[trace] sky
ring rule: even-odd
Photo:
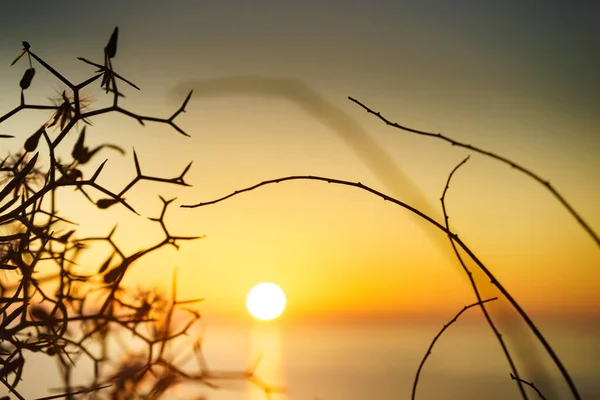
[[[107,233],[116,222],[122,246],[131,251],[161,238],[160,228],[145,218],[160,213],[159,194],[178,197],[167,218],[171,232],[207,237],[160,252],[134,266],[127,277],[130,285],[166,285],[176,267],[181,297],[206,297],[203,310],[213,316],[245,318],[244,297],[258,281],[276,281],[286,292],[289,304],[284,318],[413,317],[452,312],[475,300],[445,236],[399,207],[356,188],[306,181],[289,182],[261,188],[205,208],[182,209],[177,206],[211,200],[265,180],[292,175],[315,175],[360,182],[405,201],[442,221],[440,197],[449,173],[470,152],[431,138],[420,137],[389,127],[348,100],[349,95],[400,124],[445,135],[507,157],[548,179],[596,231],[600,231],[600,156],[600,118],[596,109],[600,101],[600,4],[590,1],[545,3],[444,1],[380,1],[367,2],[183,1],[76,2],[44,3],[26,1],[6,3],[1,12],[0,79],[3,88],[0,109],[8,111],[19,102],[18,82],[25,64],[8,67],[27,39],[34,52],[77,83],[94,72],[75,58],[80,56],[101,62],[102,51],[115,25],[121,30],[114,68],[142,88],[139,92],[127,87],[122,106],[145,115],[170,116],[192,88],[194,92],[186,111],[176,121],[191,137],[184,137],[165,125],[147,123],[146,128],[123,116],[100,116],[88,130],[89,143],[113,142],[130,151],[125,157],[107,151],[108,164],[101,178],[109,187],[122,188],[134,175],[131,151],[134,145],[145,173],[176,177],[191,160],[194,164],[186,177],[192,188],[176,188],[147,183],[136,186],[127,199],[142,214],[141,218],[117,207],[100,212],[72,194],[64,194],[65,206],[73,220],[85,221],[77,235]],[[447,198],[451,226],[523,306],[535,315],[596,316],[600,313],[600,255],[597,245],[548,191],[518,171],[477,154],[454,176]],[[18,136],[2,142],[2,152],[15,148],[49,116],[43,112],[27,112],[0,125],[0,133]],[[40,67],[26,99],[44,103],[62,87]],[[98,84],[88,90],[98,108],[105,100]],[[100,257],[100,250],[89,257],[90,263]]]
[[[25,39],[34,52],[76,83],[92,76],[94,69],[76,59],[78,55],[101,63],[103,49],[115,25],[119,27],[118,51],[113,63],[116,71],[139,85],[140,91],[120,85],[126,96],[120,105],[143,115],[170,117],[191,89],[194,95],[176,123],[191,136],[185,137],[166,125],[147,123],[145,127],[122,115],[98,116],[87,130],[89,144],[112,142],[127,150],[126,157],[107,150],[95,159],[86,174],[108,158],[99,182],[117,192],[134,177],[133,147],[146,174],[174,178],[193,160],[185,179],[193,187],[180,188],[145,182],[138,185],[126,196],[140,216],[118,206],[99,211],[76,193],[65,191],[59,199],[66,216],[80,223],[76,237],[107,234],[117,224],[115,239],[128,254],[162,239],[160,228],[146,217],[157,217],[162,205],[158,196],[178,197],[167,213],[167,226],[172,234],[207,237],[157,252],[133,265],[127,274],[126,285],[168,288],[175,268],[181,299],[204,297],[200,308],[207,320],[248,321],[244,296],[255,283],[272,280],[284,289],[289,303],[281,321],[410,321],[433,318],[435,325],[476,300],[444,234],[399,207],[357,188],[312,181],[297,181],[268,185],[210,206],[190,209],[178,206],[212,200],[266,180],[295,175],[316,175],[362,183],[406,202],[442,222],[440,198],[450,171],[469,154],[471,159],[455,174],[446,198],[451,226],[540,326],[557,343],[579,379],[594,382],[593,369],[580,360],[593,351],[570,338],[589,321],[592,336],[600,313],[600,256],[598,246],[547,189],[510,167],[444,142],[393,129],[347,99],[354,97],[392,121],[421,130],[440,133],[509,158],[550,181],[596,232],[600,232],[600,115],[600,4],[595,1],[432,1],[162,1],[44,2],[25,0],[3,4],[0,13],[0,115],[18,105],[24,60],[9,68]],[[47,112],[29,111],[0,124],[0,134],[16,135],[0,142],[1,155],[20,149],[25,139],[51,116]],[[38,65],[37,74],[26,94],[27,102],[44,104],[65,88]],[[518,327],[505,331],[532,368],[538,367],[534,358]],[[518,318],[503,299],[489,305],[504,327]],[[95,267],[108,256],[108,248],[99,246],[80,259],[82,269]],[[97,83],[82,93],[93,98],[92,109],[108,104]],[[486,297],[498,294],[483,276],[477,276]],[[68,135],[61,153],[67,155],[78,134]]]

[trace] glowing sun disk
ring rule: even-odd
[[[249,312],[253,317],[262,320],[271,320],[279,317],[285,308],[286,304],[286,297],[282,289],[274,283],[264,282],[253,287],[248,293],[246,300],[246,305]]]

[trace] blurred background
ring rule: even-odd
[[[193,88],[192,99],[177,122],[191,137],[184,137],[167,125],[147,123],[145,127],[122,115],[99,116],[88,129],[89,144],[115,143],[129,151],[126,157],[106,151],[90,168],[109,158],[100,183],[119,192],[135,175],[132,152],[134,145],[144,173],[172,178],[194,161],[186,177],[192,188],[175,188],[149,182],[137,185],[126,198],[142,216],[118,207],[99,211],[76,193],[64,193],[62,211],[81,224],[77,236],[106,234],[118,223],[116,239],[128,253],[162,238],[160,228],[145,217],[157,217],[162,205],[157,194],[178,198],[166,217],[171,233],[185,235],[207,234],[205,239],[183,244],[180,250],[165,249],[137,263],[127,274],[128,285],[166,288],[176,266],[181,298],[206,297],[200,308],[204,316],[207,357],[219,366],[242,367],[258,353],[264,352],[264,374],[288,386],[291,398],[343,399],[408,397],[416,369],[432,338],[457,311],[476,300],[443,232],[432,230],[405,210],[358,189],[305,180],[264,187],[209,207],[182,210],[177,206],[211,200],[268,179],[292,175],[316,175],[361,182],[430,212],[441,223],[440,197],[449,173],[469,152],[435,139],[413,135],[387,126],[346,98],[352,96],[401,125],[433,132],[503,155],[548,179],[597,232],[600,226],[600,118],[597,113],[600,102],[600,5],[592,1],[547,3],[442,1],[377,1],[368,2],[182,1],[76,2],[44,3],[24,1],[2,5],[0,54],[1,114],[17,106],[25,60],[9,68],[25,39],[39,56],[76,83],[92,75],[94,68],[75,59],[79,56],[101,63],[105,45],[115,25],[121,30],[114,69],[142,89],[118,86],[127,96],[120,105],[143,115],[169,117]],[[600,391],[597,363],[600,305],[600,255],[597,245],[549,192],[524,174],[483,156],[475,155],[455,175],[446,199],[451,226],[531,315],[570,370],[585,399]],[[519,396],[499,347],[479,310],[471,310],[441,338],[422,375],[418,394],[424,398],[510,398]],[[490,305],[532,379],[550,382],[557,373],[503,300]],[[259,281],[276,281],[288,295],[288,309],[269,329],[249,319],[243,303],[248,290]],[[48,112],[27,111],[1,124],[0,133],[16,135],[1,142],[3,155],[20,149],[25,139],[51,116]],[[26,92],[27,103],[47,103],[65,88],[39,65],[33,85]],[[91,109],[110,104],[97,83],[83,93],[95,99]],[[556,399],[567,394],[561,382],[544,386]],[[107,247],[89,251],[89,262],[106,257]],[[71,134],[64,143],[65,155],[78,136]],[[239,392],[218,394],[213,398],[241,398]]]

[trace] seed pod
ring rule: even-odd
[[[35,75],[35,70],[34,68],[30,68],[25,71],[25,72],[20,82],[20,86],[22,90],[23,90],[27,89],[30,85],[32,80]]]
[[[117,49],[118,31],[118,27],[115,27],[115,28],[110,38],[108,43],[105,48],[105,53],[108,58],[114,58],[116,54]]]
[[[26,305],[22,305],[16,309],[10,314],[3,319],[1,326],[2,329],[7,328],[9,324],[15,320],[22,315],[23,311],[26,309]]]
[[[85,129],[86,127],[84,126],[76,143],[74,146],[72,153],[72,157],[81,164],[85,162],[85,158],[87,151],[87,149],[84,144],[85,138]]]
[[[29,311],[31,316],[36,320],[44,322],[49,325],[54,325],[58,323],[58,320],[48,312],[45,308],[40,305],[33,305]]]
[[[103,278],[104,282],[108,284],[116,282],[117,280],[120,276],[124,272],[126,268],[125,264],[116,267],[107,272]]]
[[[43,321],[47,321],[51,319],[50,315],[47,311],[46,309],[41,306],[34,305],[29,310],[31,315],[34,319]]]
[[[56,181],[56,184],[59,185],[67,184],[75,182],[77,179],[82,178],[83,174],[82,173],[79,169],[70,169],[63,173],[63,176]]]
[[[22,358],[18,358],[14,360],[9,362],[5,362],[4,366],[0,369],[0,377],[5,378],[8,374],[13,373],[17,373],[18,377],[21,373],[16,371],[21,368],[22,368],[23,365],[25,360]]]
[[[14,176],[12,180],[7,183],[0,191],[0,200],[5,198],[12,190],[24,181],[27,175],[33,168],[37,160],[39,153],[36,153],[28,163]]]
[[[98,271],[98,274],[100,274],[107,270],[108,267],[113,258],[113,255],[111,255],[101,266]]]
[[[30,152],[34,151],[37,147],[42,134],[44,133],[44,126],[40,128],[25,141],[24,147],[26,152]]]
[[[71,236],[72,236],[75,231],[76,230],[70,230],[56,239],[57,240],[62,243],[66,243]]]
[[[106,199],[101,199],[97,201],[96,205],[101,209],[106,209],[115,204],[119,202],[120,201],[115,199],[109,198],[104,198]]]

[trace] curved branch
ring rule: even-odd
[[[458,236],[441,224],[426,214],[407,204],[359,182],[354,182],[318,176],[302,175],[304,176],[290,176],[264,181],[253,186],[236,191],[230,194],[215,200],[189,205],[182,205],[183,208],[194,208],[218,203],[232,197],[258,188],[266,185],[296,180],[312,180],[353,187],[361,189],[408,210],[430,223],[443,232],[462,248],[490,280],[492,284],[496,286],[522,318],[548,354],[566,382],[572,394],[576,400],[581,400],[581,397],[570,375],[549,343],[535,324],[524,310],[512,296],[473,252]]]
[[[443,327],[434,338],[429,347],[417,370],[412,390],[411,399],[415,400],[417,386],[420,374],[425,362],[429,356],[432,352],[433,347],[439,338],[447,328],[448,328],[466,311],[470,308],[480,305],[481,307],[485,303],[490,301],[497,300],[497,297],[479,301],[470,305],[466,306],[461,310],[446,324]]]
[[[425,136],[437,138],[447,142],[454,146],[462,147],[505,163],[527,175],[535,180],[547,189],[569,212],[592,238],[600,247],[600,238],[595,232],[574,209],[558,191],[552,186],[548,180],[544,180],[538,175],[506,158],[496,154],[465,143],[461,143],[439,133],[432,133],[406,127],[386,119],[381,113],[374,111],[356,99],[348,97],[349,100],[360,106],[369,113],[374,115],[388,125],[401,130]]]
[[[510,374],[511,379],[512,379],[527,385],[533,389],[538,395],[542,400],[547,400],[545,396],[543,394],[536,386],[534,383],[527,381],[515,376],[512,374]]]
[[[451,237],[449,237],[452,248],[463,269],[467,275],[482,311],[487,322],[499,342],[503,352],[509,364],[511,371],[511,376],[513,375],[519,378],[519,376],[516,365],[513,360],[511,355],[505,342],[496,326],[492,320],[490,315],[482,300],[479,290],[476,284],[471,271],[467,267]],[[445,197],[449,188],[450,182],[455,172],[463,165],[467,162],[470,156],[468,156],[454,168],[449,175],[442,196],[440,200],[442,207],[445,222],[445,226],[448,231],[450,230],[449,223],[449,219],[446,208],[445,201]],[[520,392],[524,400],[528,400],[528,397],[521,381],[517,378],[516,382]]]

